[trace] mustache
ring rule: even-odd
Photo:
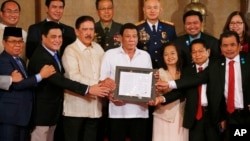
[[[85,38],[93,38],[93,36],[91,35],[86,35]]]

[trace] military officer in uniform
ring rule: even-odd
[[[146,19],[136,24],[139,30],[139,37],[138,48],[142,49],[146,51],[150,54],[152,60],[153,68],[159,68],[163,66],[164,62],[163,63],[162,52],[162,48],[164,44],[170,41],[173,41],[176,37],[176,33],[174,24],[170,22],[159,20],[159,14],[161,13],[162,9],[160,4],[160,0],[145,0],[143,9]]]
[[[112,48],[119,47],[120,45],[119,35],[120,27],[123,25],[114,21],[113,20],[113,12],[114,12],[113,0],[96,0],[96,7],[98,15],[100,19],[95,25],[96,38],[96,42],[97,42],[101,45],[104,50],[105,51]]]

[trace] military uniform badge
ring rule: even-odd
[[[164,44],[168,42],[169,42],[167,33],[165,32],[161,32],[161,36],[162,38],[161,43]]]
[[[150,36],[145,30],[145,28],[142,28],[139,32],[139,41],[143,44],[143,48],[144,50],[148,50],[148,47],[146,45],[148,42],[150,38]]]

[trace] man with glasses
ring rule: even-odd
[[[24,79],[19,82],[12,83],[8,91],[4,90],[0,90],[0,134],[0,141],[27,141],[29,133],[28,126],[29,125],[32,111],[33,101],[33,89],[37,84],[39,82],[43,79],[48,77],[55,73],[54,67],[46,65],[42,66],[37,73],[32,76],[28,76],[23,60],[19,56],[22,51],[24,43],[22,36],[22,29],[14,27],[5,27],[3,37],[3,41],[4,51],[0,55],[0,75],[10,75],[14,71],[18,71]]]
[[[7,26],[10,27],[16,27],[19,21],[20,17],[21,8],[18,2],[14,0],[6,0],[1,4],[0,15],[1,19],[0,28],[0,40],[1,42],[2,41],[3,37],[4,28]],[[27,34],[26,31],[22,30],[23,40],[25,43],[26,41]],[[20,56],[24,61],[26,60],[25,53],[25,49],[24,49]],[[2,52],[4,50],[2,42],[1,43],[0,41],[0,52]]]
[[[100,19],[95,25],[96,39],[97,42],[101,45],[104,50],[105,51],[112,48],[119,47],[120,45],[119,36],[119,31],[122,25],[122,24],[113,21],[114,9],[113,0],[96,0],[96,7],[98,15]]]
[[[120,34],[119,34],[122,24],[118,23],[113,20],[114,10],[113,0],[96,0],[96,8],[98,15],[100,19],[99,21],[95,23],[95,37],[96,42],[100,44],[102,48],[106,51],[113,48],[119,47],[121,44],[119,38]],[[102,117],[100,121],[100,125],[98,133],[98,140],[103,140],[104,136],[106,136],[108,131],[107,123],[108,123],[107,119],[108,115],[108,103],[107,99],[103,99],[102,102],[103,103],[102,112],[103,113]]]

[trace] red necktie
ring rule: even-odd
[[[234,104],[234,95],[235,85],[234,70],[234,62],[232,59],[229,63],[229,68],[228,83],[228,91],[227,106],[227,110],[230,114],[234,112],[235,109]]]
[[[199,85],[198,88],[198,106],[196,115],[196,119],[199,120],[202,118],[202,110],[201,99],[202,85]],[[198,70],[200,72],[204,69],[201,67],[199,67]]]

